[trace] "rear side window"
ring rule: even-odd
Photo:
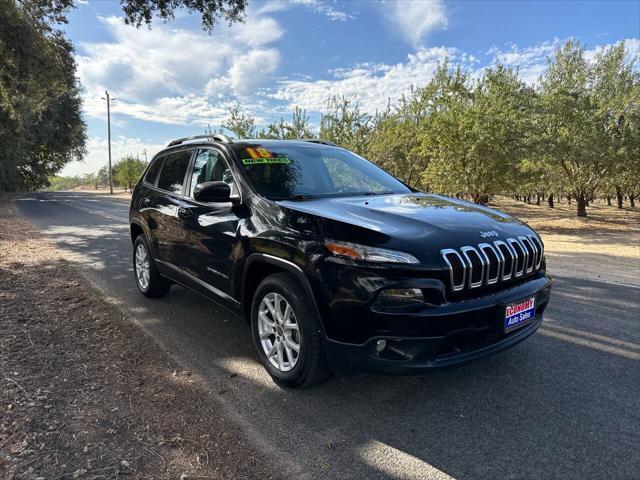
[[[149,168],[145,176],[145,182],[155,186],[155,181],[161,168],[164,157],[157,157],[153,162]]]
[[[161,189],[169,192],[178,194],[182,193],[183,185],[186,173],[191,155],[191,151],[182,151],[167,156],[162,167],[158,181],[157,187]]]

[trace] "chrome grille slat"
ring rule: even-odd
[[[521,277],[524,273],[526,265],[527,252],[525,247],[515,238],[507,238],[507,243],[511,246],[515,253],[514,278]],[[522,267],[521,269],[518,269],[518,265],[521,263]]]
[[[526,253],[526,262],[525,266],[526,272],[524,273],[528,274],[532,272],[534,268],[535,264],[536,256],[536,251],[531,242],[528,238],[523,236],[519,236],[518,239],[525,249]],[[527,244],[531,250],[531,256],[527,248]]]
[[[449,268],[451,287],[454,292],[457,291],[463,290],[465,286],[466,272],[466,265],[462,257],[458,251],[454,249],[445,249],[440,251],[443,257]],[[449,259],[447,255],[455,255],[458,259],[463,268],[462,275],[462,282],[458,284],[455,283],[454,272],[454,268]]]
[[[502,281],[507,281],[511,279],[517,262],[517,257],[516,253],[512,247],[507,243],[501,240],[497,240],[493,242],[497,249],[502,255],[502,251],[499,246],[502,245],[506,248],[510,255],[511,261],[511,267],[509,270],[508,274],[504,271],[506,268],[506,259],[503,255],[503,272],[501,278]]]
[[[440,250],[449,272],[450,289],[454,292],[459,292],[466,289],[473,290],[485,286],[489,286],[527,276],[541,268],[544,251],[542,243],[536,235],[529,235],[508,238],[504,240],[496,240],[491,243],[481,243],[476,246],[468,245],[455,249],[451,248]]]
[[[536,270],[540,268],[541,266],[543,256],[544,252],[544,249],[541,242],[538,238],[533,235],[529,235],[528,237],[532,243],[536,246],[537,250],[536,264],[535,267]]]
[[[468,285],[471,290],[472,289],[477,288],[483,285],[484,281],[485,263],[482,257],[474,247],[470,246],[465,246],[460,249],[464,257],[468,263],[467,267],[469,272],[468,278],[469,276]],[[471,258],[469,256],[469,252],[474,252],[473,253],[481,263],[481,268],[480,280],[476,282],[473,282],[473,266]]]
[[[487,285],[491,285],[497,283],[501,275],[501,270],[503,266],[503,262],[500,255],[496,252],[493,246],[487,243],[483,243],[478,245],[479,250],[484,256],[487,262],[487,272],[485,281]],[[486,249],[491,250],[497,259],[498,263],[496,270],[496,274],[494,278],[490,278],[491,270],[491,261],[486,253]]]

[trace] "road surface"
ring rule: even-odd
[[[640,477],[640,287],[567,277],[552,271],[555,283],[543,328],[531,338],[506,352],[457,368],[414,377],[364,376],[332,379],[316,387],[300,391],[283,390],[274,385],[257,361],[248,327],[212,303],[181,287],[174,287],[166,298],[150,300],[137,293],[132,274],[127,204],[79,193],[38,193],[21,197],[17,202],[19,212],[68,253],[85,277],[92,281],[192,372],[201,385],[221,400],[259,445],[281,460],[282,472],[308,478],[363,479],[391,478],[424,479],[552,479],[631,479]]]

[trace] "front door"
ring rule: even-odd
[[[207,285],[210,291],[225,299],[232,295],[233,268],[241,247],[238,234],[239,223],[244,209],[241,205],[235,205],[230,202],[218,203],[200,203],[193,200],[193,192],[197,184],[213,181],[223,181],[231,185],[231,196],[238,196],[239,192],[226,159],[221,151],[211,148],[202,148],[197,151],[189,179],[187,181],[187,190],[185,195],[188,199],[190,214],[181,220],[188,237],[187,247],[182,250],[181,267],[188,273],[196,277]]]

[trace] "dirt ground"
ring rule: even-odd
[[[67,479],[136,478],[209,479],[276,478],[276,470],[251,442],[246,431],[224,413],[224,407],[216,400],[226,391],[206,391],[190,372],[186,371],[140,331],[98,292],[87,284],[51,244],[40,239],[30,226],[17,218],[7,197],[0,199],[0,479]]]
[[[575,204],[557,204],[552,210],[544,202],[539,206],[531,205],[504,197],[496,197],[489,206],[503,210],[526,222],[540,233],[545,244],[545,250],[551,272],[563,275],[581,276],[588,278],[624,284],[640,285],[640,207],[619,209],[614,206],[607,206],[605,201],[595,201],[587,210],[588,218],[580,218],[575,215]]]

